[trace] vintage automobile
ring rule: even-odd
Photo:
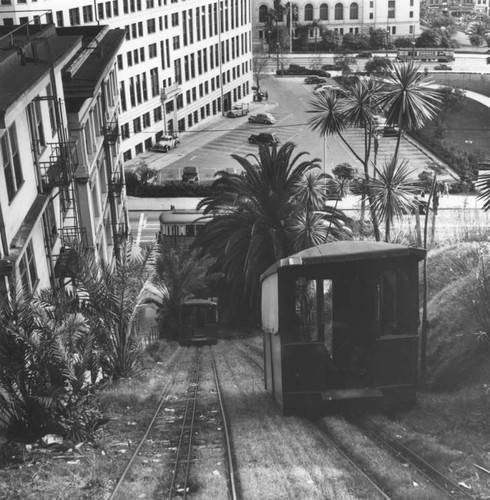
[[[266,124],[270,125],[276,123],[276,120],[271,114],[267,113],[261,113],[254,115],[249,115],[251,116],[247,120],[251,123],[259,123]]]
[[[199,173],[197,167],[191,166],[187,166],[183,168],[182,178],[182,182],[187,183],[194,183],[199,182]]]
[[[171,135],[163,135],[156,145],[153,147],[153,151],[160,152],[167,152],[171,149],[176,148],[178,143],[181,141],[178,137]]]
[[[258,134],[252,134],[248,139],[249,143],[258,144],[263,144],[274,145],[279,143],[280,142],[275,133],[260,133]]]
[[[246,104],[240,104],[236,105],[231,109],[227,112],[226,116],[230,118],[234,118],[247,115],[249,112],[249,107],[248,103]]]

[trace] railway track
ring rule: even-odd
[[[429,481],[449,498],[457,498],[455,499],[470,498],[475,499],[476,497],[472,495],[462,487],[433,466],[397,439],[390,435],[370,421],[363,420],[355,415],[349,414],[344,416],[347,421],[361,429],[365,433],[372,439],[384,446],[392,455],[409,463],[421,473]]]
[[[222,432],[222,444],[218,447],[223,448],[225,457],[226,495],[229,500],[239,500],[232,444],[219,380],[219,375],[211,346],[179,349],[180,355],[173,363],[169,363],[169,377],[161,393],[160,399],[152,419],[116,484],[109,499],[128,498],[128,491],[123,491],[123,487],[130,478],[133,471],[141,466],[144,446],[150,443],[154,448],[155,443],[167,443],[167,447],[172,444],[171,440],[163,439],[161,433],[172,426],[174,422],[180,421],[178,436],[175,440],[175,445],[168,448],[173,456],[171,469],[167,480],[153,488],[159,498],[187,498],[192,495],[193,486],[190,481],[193,474],[193,466],[196,461],[195,437],[203,424],[203,413],[218,413]],[[217,400],[212,404],[216,409],[211,411],[202,400],[200,396],[200,387],[203,382],[204,372],[211,373]],[[168,394],[176,390],[176,381],[187,364],[189,369],[184,371],[187,387],[184,397],[171,401]],[[157,450],[160,456],[165,451],[163,447]],[[168,420],[168,415],[172,415],[171,421]]]
[[[358,428],[373,441],[386,450],[396,459],[407,463],[437,489],[446,498],[460,499],[465,498],[476,498],[463,488],[410,449],[405,446],[401,442],[370,422],[367,423],[351,413],[344,415],[346,421]],[[347,461],[355,470],[371,484],[381,498],[391,499],[393,494],[390,487],[375,478],[372,472],[366,467],[361,459],[349,450],[333,433],[323,426],[319,426],[322,433],[328,441]],[[244,343],[245,348],[239,347],[239,351],[249,363],[263,373],[263,367],[248,350],[256,354],[260,354],[256,348]]]

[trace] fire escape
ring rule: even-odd
[[[104,144],[106,159],[106,163],[108,166],[108,191],[111,214],[114,250],[117,258],[121,245],[128,235],[128,228],[127,221],[121,222],[118,219],[117,200],[120,200],[124,187],[124,179],[121,166],[117,160],[117,154],[111,154],[112,150],[118,142],[119,128],[117,120],[106,120],[102,130],[104,138]]]

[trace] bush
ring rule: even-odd
[[[189,184],[176,181],[165,185],[159,184],[142,185],[138,183],[134,183],[126,184],[127,195],[148,198],[173,197],[208,197],[212,192],[212,183],[197,183]]]

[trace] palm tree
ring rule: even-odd
[[[312,102],[312,108],[309,112],[315,114],[308,121],[309,126],[315,131],[319,132],[321,136],[337,135],[363,166],[364,173],[367,189],[367,196],[371,203],[369,188],[370,171],[369,173],[371,151],[375,126],[375,116],[378,109],[377,97],[381,87],[380,82],[372,77],[366,78],[362,77],[357,79],[351,84],[345,85],[342,89],[342,93],[335,91],[322,92],[316,96]],[[364,151],[362,156],[351,144],[344,135],[344,131],[350,128],[359,128],[363,128],[364,142]],[[376,214],[371,209],[371,215],[375,237],[379,241],[380,237]]]
[[[415,209],[414,196],[419,188],[413,180],[414,173],[408,169],[406,160],[399,163],[394,155],[389,162],[385,162],[383,168],[379,169],[375,166],[375,171],[377,175],[370,180],[370,188],[372,195],[372,208],[380,220],[385,222],[385,241],[390,242],[390,233],[392,224],[395,218],[401,217]]]
[[[404,131],[414,130],[423,127],[425,123],[436,116],[440,108],[442,101],[441,93],[437,89],[432,87],[433,83],[422,73],[418,72],[420,66],[411,61],[401,63],[393,63],[383,78],[383,89],[378,103],[386,116],[386,125],[399,127],[394,157],[398,157],[401,138]]]
[[[145,302],[157,305],[160,324],[161,334],[174,339],[177,332],[179,306],[187,296],[196,294],[207,286],[206,275],[210,263],[206,260],[197,258],[197,250],[191,250],[185,245],[170,245],[166,243],[160,243],[155,248],[153,267],[153,273],[150,279],[155,291]]]
[[[260,145],[258,156],[250,155],[246,157],[231,155],[242,166],[243,174],[239,175],[220,172],[220,177],[213,183],[213,194],[200,202],[199,208],[204,208],[204,215],[210,219],[194,244],[201,249],[201,254],[208,254],[216,259],[219,270],[223,272],[230,287],[230,292],[233,296],[245,298],[248,306],[255,307],[260,296],[260,276],[271,264],[298,250],[327,240],[329,220],[335,220],[340,233],[342,227],[341,220],[347,220],[340,211],[327,211],[324,206],[327,195],[323,175],[313,176],[312,171],[319,168],[319,159],[304,160],[305,153],[294,154],[295,145],[287,141],[282,147]]]

